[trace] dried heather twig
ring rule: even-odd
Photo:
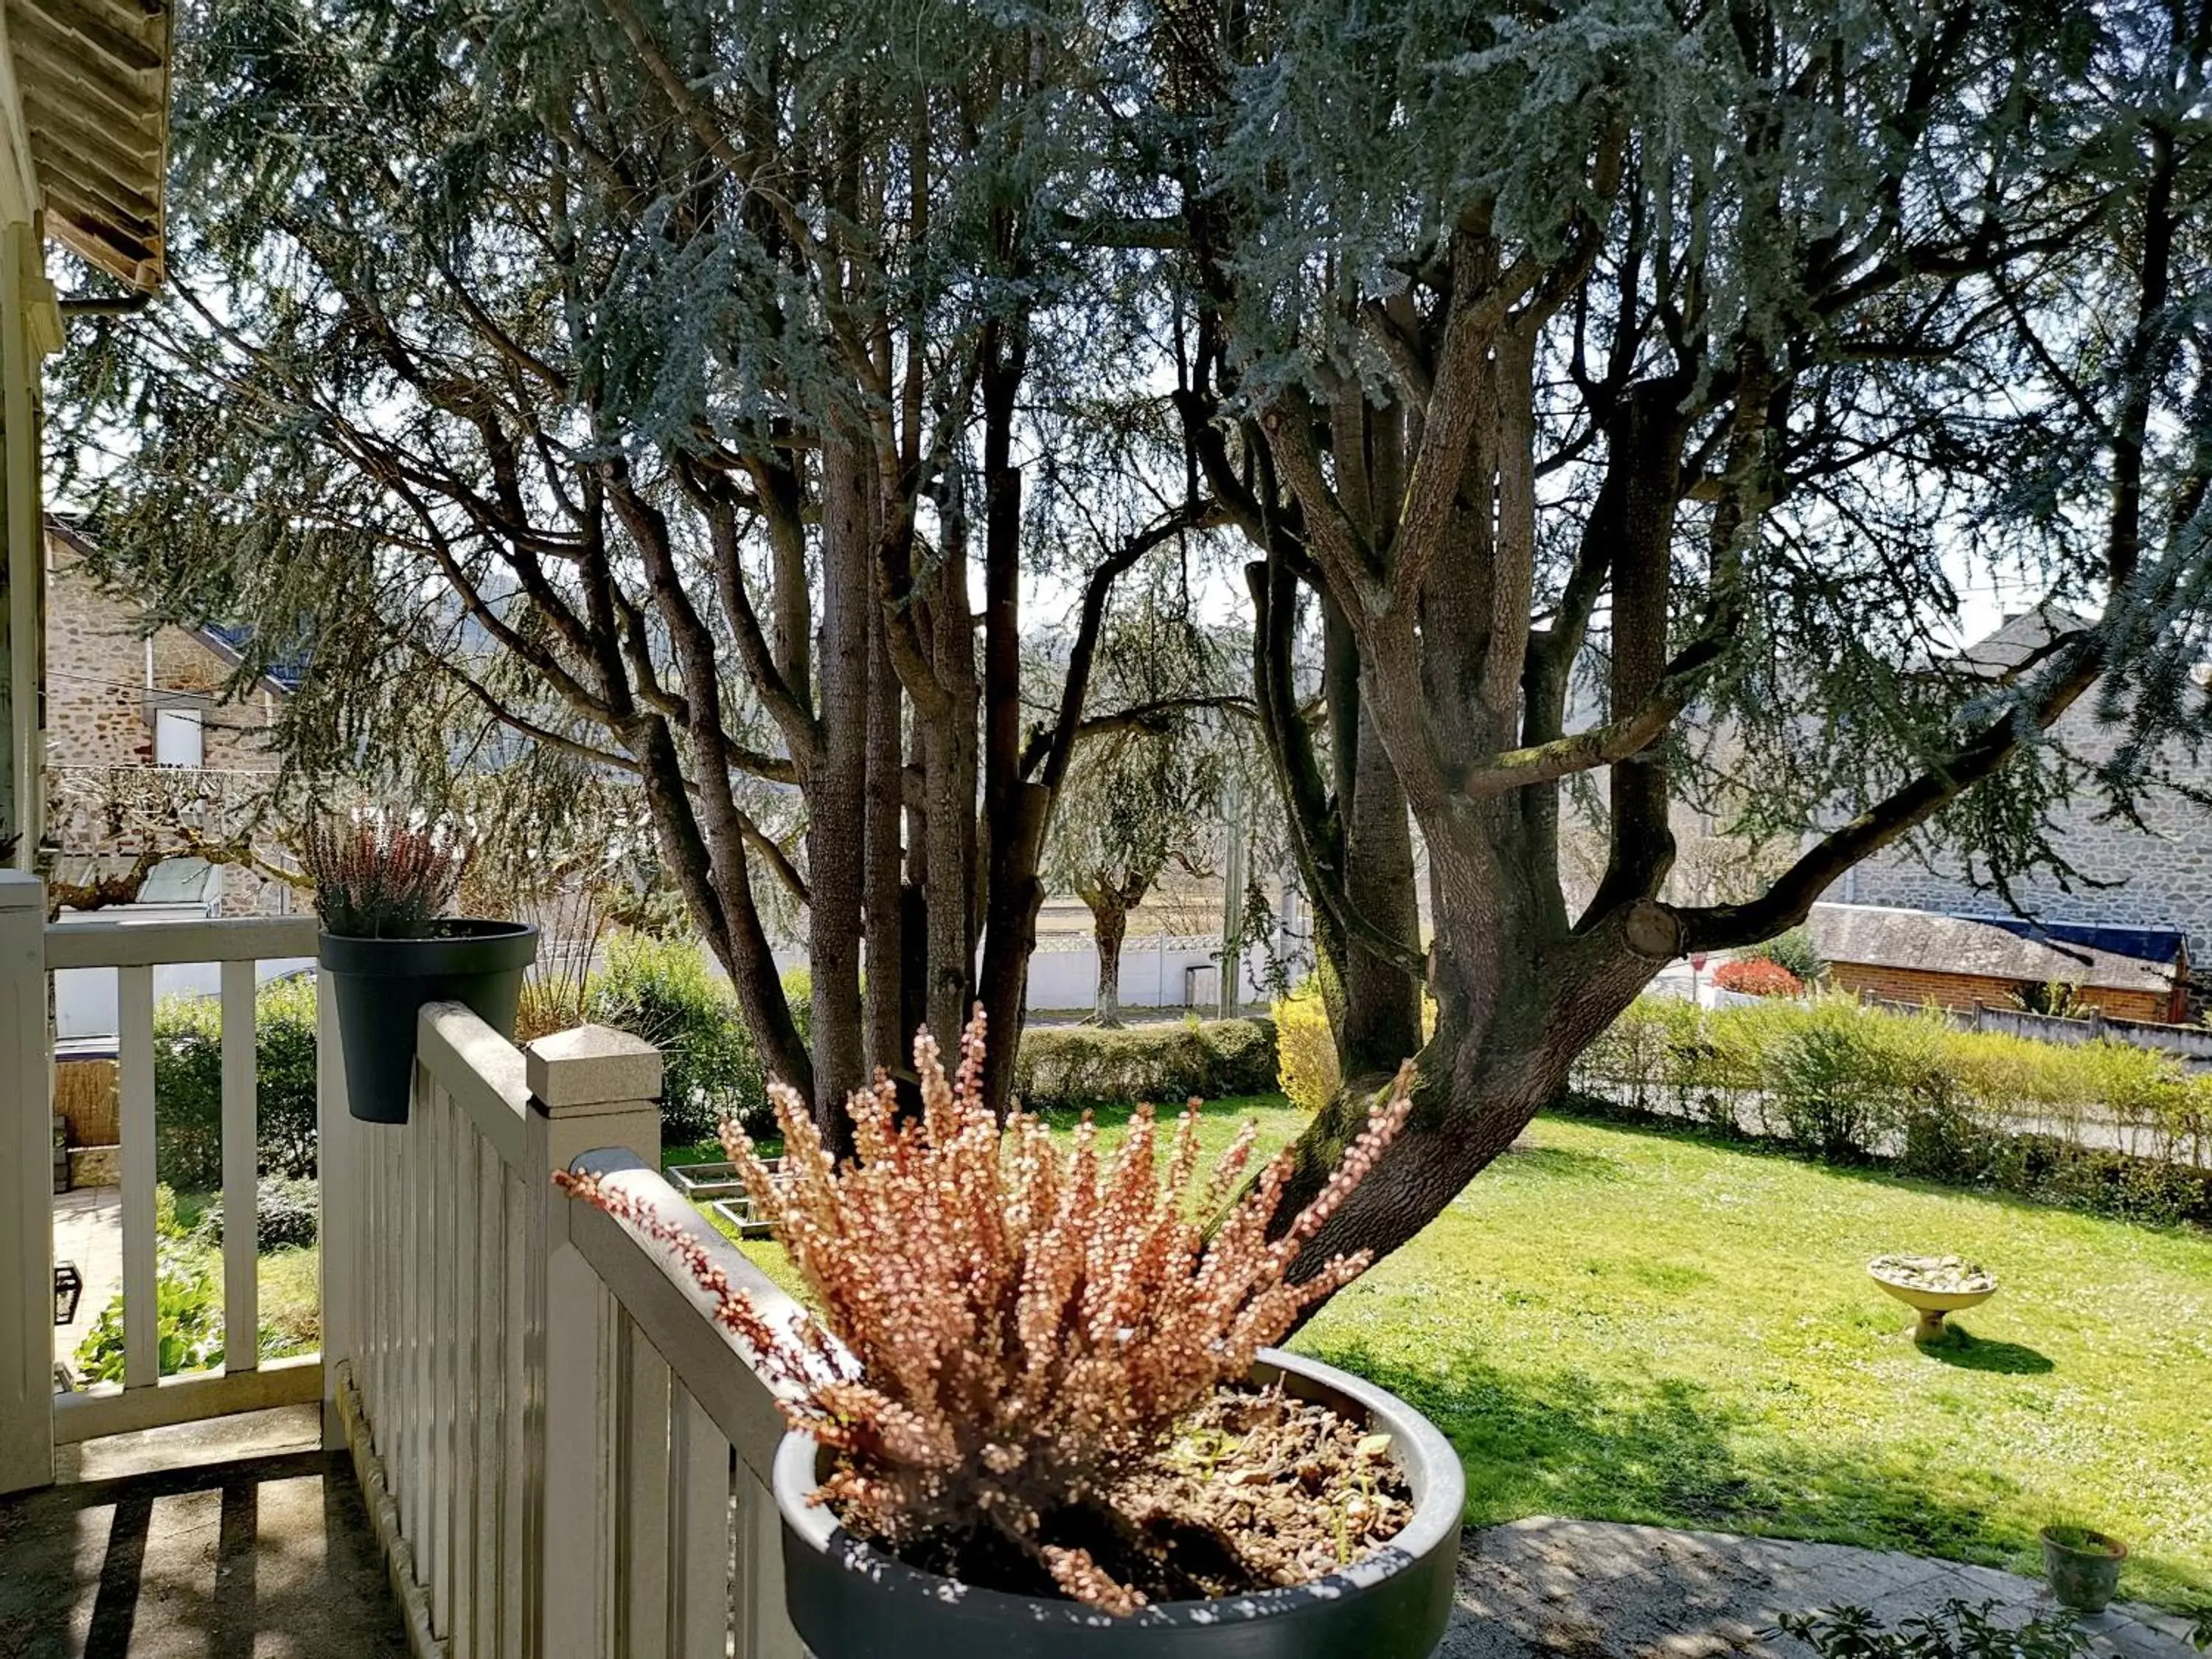
[[[1199,1115],[1195,1099],[1176,1127],[1163,1180],[1152,1110],[1139,1107],[1118,1152],[1103,1159],[1087,1116],[1063,1154],[1038,1120],[1016,1113],[1001,1128],[981,1096],[984,1022],[980,1010],[963,1036],[957,1077],[947,1079],[934,1040],[921,1032],[915,1047],[924,1109],[902,1124],[887,1079],[851,1098],[857,1159],[835,1167],[802,1100],[781,1085],[773,1091],[786,1150],[775,1180],[735,1123],[722,1131],[758,1214],[768,1218],[813,1291],[823,1325],[797,1335],[774,1328],[713,1268],[703,1249],[586,1178],[561,1178],[567,1188],[669,1242],[716,1301],[720,1318],[758,1354],[763,1372],[787,1391],[787,1417],[841,1455],[814,1500],[835,1503],[848,1526],[895,1547],[922,1538],[994,1530],[1036,1559],[1070,1596],[1121,1613],[1142,1601],[1082,1550],[1047,1547],[1039,1531],[1053,1514],[1101,1504],[1115,1480],[1167,1441],[1176,1423],[1222,1383],[1244,1376],[1260,1348],[1280,1339],[1304,1308],[1363,1272],[1368,1253],[1338,1258],[1302,1284],[1286,1279],[1298,1252],[1349,1195],[1398,1132],[1409,1109],[1410,1067],[1401,1073],[1318,1197],[1274,1240],[1267,1232],[1291,1167],[1287,1151],[1267,1164],[1206,1239],[1192,1214],[1218,1214],[1250,1158],[1255,1127],[1248,1124],[1196,1195]]]

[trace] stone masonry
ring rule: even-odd
[[[2099,820],[2100,800],[2094,795],[2052,809],[2058,847],[2086,878],[2067,891],[2045,878],[2014,884],[2021,902],[2042,921],[2177,927],[2188,933],[2191,963],[2212,963],[2212,810],[2162,790],[2142,801],[2142,827]],[[1931,870],[1910,851],[1894,849],[1868,860],[1824,895],[1828,900],[1988,915],[2009,915],[2002,897],[1971,888],[1955,860],[1937,860]],[[2053,733],[2069,753],[2088,763],[2111,759],[2124,732],[2096,719],[2094,689],[2058,720]],[[1972,651],[1979,657],[2047,637],[2048,624],[2033,613],[2013,620]],[[2177,779],[2198,789],[2212,789],[2212,752],[2193,762],[2179,750],[2167,759]]]
[[[197,711],[202,731],[201,770],[208,775],[273,772],[277,762],[267,745],[281,691],[266,683],[240,700],[224,702],[222,693],[234,669],[219,641],[191,629],[165,626],[147,635],[141,610],[129,600],[102,592],[84,566],[84,544],[76,532],[50,520],[47,537],[46,705],[51,833],[59,840],[62,860],[81,870],[95,855],[109,864],[124,849],[68,807],[73,792],[66,775],[155,765],[155,710],[162,707]],[[222,909],[226,914],[252,914],[279,908],[273,885],[246,870],[231,866],[222,872]]]

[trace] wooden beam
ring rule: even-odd
[[[149,291],[160,286],[164,270],[159,250],[117,243],[79,226],[50,210],[46,228],[50,236],[94,267],[139,289]]]
[[[117,229],[150,243],[159,234],[159,203],[123,181],[111,177],[95,164],[59,145],[40,143],[33,137],[33,160],[51,201],[59,188],[70,191],[80,208],[95,214],[95,222],[112,223]]]
[[[164,162],[165,135],[150,116],[133,121],[109,109],[90,109],[86,100],[42,75],[27,78],[21,94],[26,121],[33,131],[44,130],[72,145],[104,159],[113,170],[135,169],[150,175],[158,173]]]
[[[69,0],[21,0],[9,9],[16,30],[76,42],[76,57],[89,52],[115,72],[149,93],[159,89],[167,68],[166,21],[149,18],[145,27],[162,35],[162,45],[151,44],[137,33],[119,27],[107,10]]]
[[[154,103],[142,90],[101,76],[64,39],[29,27],[14,8],[9,9],[13,53],[19,68],[21,82],[27,88],[44,83],[78,103],[98,106],[101,118],[140,125],[159,119]]]

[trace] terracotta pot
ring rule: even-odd
[[[1283,1382],[1294,1395],[1325,1402],[1391,1439],[1414,1497],[1414,1515],[1391,1542],[1341,1571],[1304,1584],[1222,1599],[1158,1603],[1118,1619],[1079,1602],[976,1589],[909,1567],[846,1533],[826,1507],[808,1504],[826,1455],[809,1435],[787,1434],[775,1461],[775,1493],[783,1521],[787,1604],[794,1626],[817,1659],[1424,1659],[1440,1642],[1451,1609],[1465,1486],[1455,1449],[1427,1419],[1388,1393],[1326,1364],[1278,1351],[1263,1351],[1253,1380]]]

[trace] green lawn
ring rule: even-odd
[[[1896,1548],[2036,1571],[2035,1529],[2052,1519],[2080,1520],[2131,1541],[2122,1593],[2178,1606],[2212,1596],[2212,1241],[1882,1176],[1847,1173],[1679,1135],[1544,1119],[1417,1240],[1339,1297],[1294,1346],[1378,1381],[1428,1413],[1462,1452],[1473,1525],[1543,1514],[1751,1531]],[[1863,1263],[1891,1250],[1967,1255],[1996,1271],[2004,1290],[1962,1321],[1972,1339],[1949,1352],[1922,1352],[1904,1335],[1911,1315],[1869,1284]],[[1267,1146],[1293,1134],[1300,1115],[1273,1098],[1220,1104],[1208,1113],[1208,1140],[1224,1144],[1240,1115],[1258,1115]],[[754,1242],[745,1247],[781,1278],[781,1250]]]

